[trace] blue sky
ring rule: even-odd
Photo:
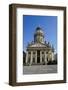
[[[23,34],[24,39],[23,44],[24,42],[24,50],[26,50],[27,43],[33,41],[34,37],[33,38],[34,34],[34,33],[36,29],[38,26],[42,28],[44,32],[45,38],[44,38],[48,43],[48,40],[51,44],[51,46],[52,44],[57,52],[57,16],[42,16],[28,15],[23,15],[23,30],[24,36]]]

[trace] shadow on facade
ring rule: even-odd
[[[51,61],[53,60],[48,61],[47,65],[57,65],[57,54],[55,54],[55,60]],[[26,65],[26,54],[24,50],[23,52],[23,64],[24,66],[29,66],[30,64],[29,65],[30,62]],[[31,65],[40,65],[42,64],[38,64],[40,63],[40,51],[37,51],[38,55],[37,56],[37,64],[32,63],[34,64]],[[45,65],[45,64],[44,60],[42,65]]]

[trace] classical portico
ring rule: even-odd
[[[26,65],[37,65],[35,64],[41,65],[39,64],[43,65],[46,65],[49,61],[53,61],[54,59],[54,49],[52,45],[48,42],[44,41],[44,34],[43,30],[39,27],[37,27],[35,32],[34,35],[34,41],[32,41],[32,42],[28,44],[26,52]]]

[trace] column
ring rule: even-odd
[[[40,51],[40,64],[42,64],[42,51]]]
[[[54,61],[54,53],[52,51],[52,61]]]
[[[28,50],[26,53],[26,65],[28,62]]]
[[[45,64],[47,64],[47,55],[45,50]]]
[[[37,65],[37,50],[36,53],[35,58],[35,62]]]
[[[33,51],[31,51],[31,57],[30,66],[32,64],[33,58]]]

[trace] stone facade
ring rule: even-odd
[[[37,27],[35,32],[34,35],[34,41],[32,41],[32,42],[28,44],[26,52],[26,65],[37,65],[35,64],[42,65],[46,65],[49,61],[53,61],[54,59],[54,49],[52,45],[51,47],[51,45],[48,41],[48,44],[45,40],[44,42],[44,34],[43,30],[39,27]]]

